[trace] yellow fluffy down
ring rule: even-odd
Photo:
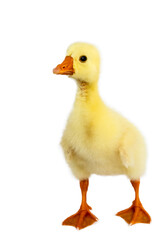
[[[84,43],[75,43],[68,48],[67,55],[68,55],[73,57],[73,64],[75,72],[72,77],[76,80],[78,88],[76,98],[73,109],[70,115],[61,141],[61,145],[65,154],[65,158],[71,169],[75,177],[81,180],[88,178],[91,174],[106,175],[113,175],[126,174],[131,180],[139,179],[145,170],[146,160],[146,149],[143,137],[134,125],[132,124],[118,113],[106,106],[101,99],[98,92],[97,84],[99,76],[99,71],[100,59],[98,51],[94,46]],[[83,55],[87,56],[87,61],[83,63],[79,61],[79,57]]]

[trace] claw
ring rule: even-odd
[[[121,211],[116,214],[116,216],[120,216],[122,218],[131,226],[137,223],[148,223],[148,225],[151,221],[150,215],[149,215],[143,207],[144,206],[136,206],[132,205],[131,207],[125,210]]]
[[[79,230],[84,228],[90,225],[91,225],[99,219],[91,213],[89,209],[89,208],[86,210],[82,210],[80,207],[80,210],[75,214],[69,217],[65,220],[63,221],[62,225],[66,225],[73,226]]]

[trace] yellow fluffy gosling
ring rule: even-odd
[[[146,160],[146,148],[144,140],[142,136],[135,126],[122,116],[104,104],[99,94],[97,85],[98,83],[100,68],[100,58],[98,50],[93,45],[85,43],[74,43],[68,48],[65,60],[52,71],[56,74],[61,74],[68,75],[76,80],[78,89],[73,109],[69,117],[61,142],[62,147],[64,152],[65,158],[71,169],[75,177],[79,179],[82,193],[82,203],[77,213],[64,220],[63,225],[69,225],[74,226],[78,229],[82,229],[98,220],[91,212],[91,207],[89,207],[86,201],[86,197],[89,181],[90,174],[107,175],[115,175],[124,174],[128,176],[135,191],[135,199],[131,207],[116,214],[121,217],[131,225],[141,222],[144,223],[150,223],[151,219],[149,215],[145,210],[142,205],[139,198],[139,188],[140,178],[143,174],[145,170]]]

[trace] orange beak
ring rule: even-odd
[[[71,75],[75,72],[73,68],[73,58],[70,56],[66,56],[64,60],[61,64],[57,65],[57,67],[53,69],[53,73],[55,74],[70,75]]]

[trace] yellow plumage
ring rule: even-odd
[[[128,224],[132,225],[138,223],[150,223],[151,219],[150,216],[143,207],[139,198],[139,192],[140,176],[145,172],[146,158],[146,149],[143,137],[134,125],[118,113],[105,105],[98,93],[98,83],[100,67],[100,59],[98,51],[94,46],[84,43],[75,43],[68,48],[65,60],[52,71],[57,74],[63,74],[68,75],[76,80],[77,84],[77,93],[73,109],[68,119],[67,123],[61,142],[65,157],[75,177],[80,180],[80,186],[82,194],[82,200],[80,208],[78,212],[64,220],[62,224],[65,225],[74,226],[78,229],[81,229],[90,225],[97,221],[97,217],[91,213],[91,207],[88,205],[86,200],[89,181],[89,176],[92,174],[105,175],[113,175],[124,174],[128,176],[135,191],[135,199],[130,208],[124,210],[117,213],[116,215],[122,217]]]
[[[76,80],[78,88],[76,98],[73,109],[69,117],[61,142],[62,147],[64,151],[65,157],[75,177],[81,180],[88,178],[91,174],[108,175],[126,174],[131,180],[138,179],[144,173],[146,160],[146,150],[143,137],[133,124],[116,112],[105,105],[99,95],[97,86],[99,75],[100,63],[100,59],[98,51],[94,46],[84,43],[75,43],[68,48],[67,52],[67,56],[71,56],[73,59],[73,66],[75,73],[71,76]],[[85,63],[79,61],[79,56],[83,56],[84,54],[88,57]]]

